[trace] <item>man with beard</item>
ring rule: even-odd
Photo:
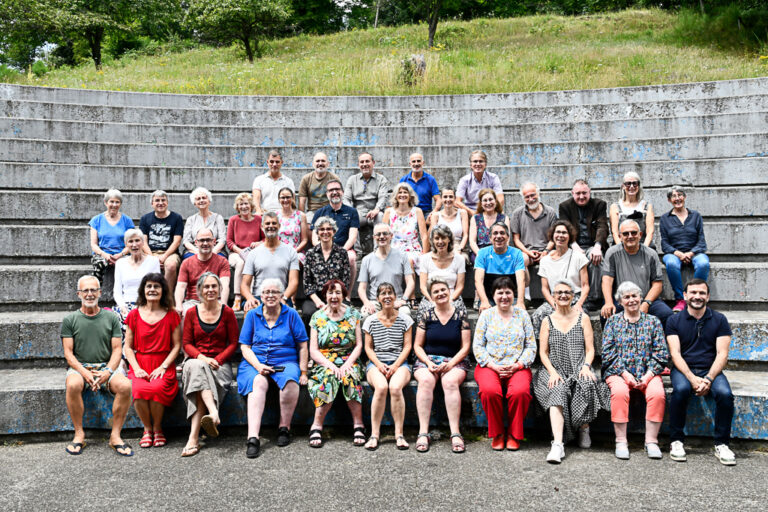
[[[316,211],[315,218],[329,217],[336,222],[337,230],[333,242],[342,247],[347,251],[350,267],[350,280],[347,284],[350,290],[355,282],[357,273],[355,245],[357,240],[360,223],[357,210],[342,203],[343,189],[340,180],[330,180],[326,186],[326,192],[329,204]],[[319,242],[318,235],[314,231],[314,222],[311,226],[312,232],[312,243],[316,246]]]
[[[262,218],[262,229],[265,235],[264,243],[251,250],[246,258],[240,292],[245,302],[243,308],[246,312],[260,305],[259,299],[255,296],[264,280],[271,278],[278,279],[282,284],[284,291],[281,302],[293,308],[293,298],[297,292],[299,280],[299,266],[298,255],[294,248],[281,242],[278,237],[280,223],[277,214],[271,211],[265,212]]]
[[[313,156],[313,163],[314,171],[307,174],[302,177],[299,187],[299,210],[307,212],[307,221],[311,222],[315,212],[322,207],[328,204],[328,200],[326,194],[326,189],[327,185],[330,180],[340,180],[336,174],[329,172],[329,161],[326,153],[318,152]]]
[[[724,315],[707,307],[710,297],[708,284],[705,280],[694,278],[687,282],[684,289],[685,309],[668,320],[666,331],[669,350],[673,366],[670,376],[673,389],[669,406],[670,458],[681,463],[687,460],[684,445],[684,430],[689,399],[692,393],[702,397],[711,394],[715,402],[714,433],[715,455],[723,465],[735,465],[735,456],[729,447],[731,427],[734,411],[734,398],[727,378],[722,372],[727,364],[732,331]]]
[[[382,221],[384,211],[387,207],[390,189],[388,181],[383,175],[374,171],[374,157],[369,153],[361,153],[358,159],[358,166],[360,173],[351,176],[347,181],[343,198],[345,204],[357,210],[359,215],[359,245],[363,255],[367,255],[373,251],[373,226]]]
[[[214,237],[212,231],[206,227],[198,231],[195,238],[195,244],[199,251],[183,261],[179,271],[178,282],[175,289],[174,297],[176,311],[183,316],[188,309],[201,303],[197,293],[197,281],[204,272],[211,272],[217,275],[221,281],[221,302],[226,305],[229,294],[229,287],[231,271],[227,259],[213,252],[213,248],[217,241]]]

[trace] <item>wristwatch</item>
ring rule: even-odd
[[[168,367],[167,365],[161,365],[161,368],[164,370],[162,371],[167,371]]]
[[[651,301],[647,299],[643,299],[643,301],[641,302],[648,304],[649,306],[652,305],[652,301]]]

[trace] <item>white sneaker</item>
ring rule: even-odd
[[[736,465],[735,454],[729,449],[728,445],[722,444],[720,445],[716,445],[714,449],[715,451],[715,456],[717,457],[721,464],[725,465],[730,466]]]
[[[630,454],[628,447],[628,443],[624,442],[616,442],[615,449],[615,454],[616,458],[623,460],[629,460]]]
[[[557,443],[553,441],[551,448],[547,456],[546,461],[552,464],[560,464],[565,455],[563,443]]]
[[[673,441],[670,446],[670,450],[669,454],[671,459],[678,462],[686,462],[687,458],[683,442],[681,441]]]
[[[659,447],[658,443],[645,443],[645,449],[647,456],[651,459],[662,459],[662,453]]]
[[[588,426],[585,428],[580,428],[578,434],[578,447],[585,449],[589,449],[591,446],[591,440],[589,427]]]

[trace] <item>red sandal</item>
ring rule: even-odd
[[[142,448],[148,448],[152,446],[153,444],[153,432],[145,430],[140,440],[139,445]]]
[[[163,433],[164,432],[155,432],[154,435],[154,441],[153,446],[156,447],[162,447],[166,445],[166,439]]]

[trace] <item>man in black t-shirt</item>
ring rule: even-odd
[[[153,211],[142,216],[140,222],[140,228],[145,237],[145,243],[151,253],[158,257],[170,290],[174,290],[181,261],[178,251],[183,236],[184,224],[182,217],[178,214],[168,209],[168,195],[162,190],[156,190],[151,197],[151,203]]]

